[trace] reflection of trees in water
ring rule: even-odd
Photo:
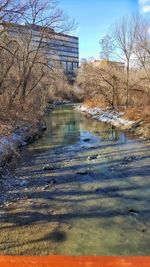
[[[104,140],[117,141],[119,140],[119,133],[115,128],[115,127],[110,125],[110,126],[105,129],[101,134],[101,138]]]
[[[101,138],[102,140],[115,141],[120,141],[122,143],[126,143],[126,134],[125,132],[121,132],[113,126],[108,124],[106,124],[108,125],[104,124],[104,129],[102,133],[101,131]]]
[[[72,108],[65,109],[60,107],[56,109],[49,114],[47,120],[47,131],[51,139],[51,142],[54,143],[61,143],[63,144],[72,143],[76,141],[79,135],[80,130],[79,127],[79,118],[77,118],[77,115]]]
[[[113,126],[109,124],[101,122],[94,120],[95,121],[91,120],[89,121],[88,117],[87,119],[86,117],[84,121],[84,118],[81,123],[81,129],[83,129],[87,131],[89,131],[93,134],[99,135],[100,136],[102,140],[114,141],[118,141],[121,138],[124,143],[126,139],[126,137],[125,133],[122,133],[122,136],[121,134],[119,130],[118,130]]]
[[[59,107],[49,112],[48,116],[47,114],[47,131],[45,140],[43,140],[44,144],[61,145],[72,144],[76,142],[80,134],[81,130],[90,132],[94,135],[100,136],[101,140],[112,141],[121,141],[121,143],[125,143],[126,138],[124,133],[122,133],[113,126],[111,126],[111,125],[87,118],[74,110],[73,109],[72,107]]]

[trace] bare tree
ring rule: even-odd
[[[15,22],[15,23],[19,21],[19,19],[21,19],[24,13],[27,8],[27,7],[26,3],[20,0],[0,0],[0,25],[2,25],[4,21],[11,22]]]
[[[49,39],[48,45],[47,49],[52,53],[53,47],[51,44],[50,39],[55,37],[54,30],[60,33],[71,31],[76,27],[74,21],[70,21],[68,17],[59,9],[56,1],[52,0],[47,1],[37,0],[26,0],[24,7],[20,5],[18,0],[18,6],[15,5],[16,1],[14,0],[9,0],[2,8],[2,18],[6,18],[4,22],[2,22],[3,29],[0,47],[0,52],[5,49],[4,54],[12,58],[7,65],[6,70],[1,72],[2,73],[0,81],[1,91],[3,93],[5,88],[10,86],[3,85],[12,77],[14,77],[13,71],[15,66],[14,88],[12,85],[9,99],[10,98],[9,102],[10,106],[17,99],[23,101],[31,95],[33,91],[38,90],[39,92],[39,85],[49,77],[49,87],[52,79],[52,74],[56,74],[53,67],[48,62],[43,52],[45,48],[44,43],[45,38]],[[18,16],[18,20],[21,24],[12,23],[13,16],[16,12]],[[38,36],[36,45],[34,40],[37,27],[38,29]],[[25,22],[25,26],[21,25]]]
[[[141,70],[145,71],[144,72],[142,77],[146,84],[146,80],[149,85],[148,88],[148,97],[150,97],[150,31],[149,33],[150,26],[150,22],[146,19],[143,18],[139,16],[136,19],[136,26],[137,24],[136,31],[136,41],[134,51],[135,56],[137,60],[137,63]],[[145,83],[145,87],[147,87],[146,85]]]
[[[120,90],[121,84],[122,84],[122,80],[123,72],[121,71],[112,64],[106,63],[108,64],[103,64],[103,60],[99,65],[95,65],[95,62],[91,63],[92,62],[82,64],[79,71],[78,75],[77,80],[78,85],[85,91],[85,95],[87,95],[92,98],[95,97],[100,99],[100,102],[106,106],[110,106],[110,107],[114,108],[118,107],[121,103],[122,96],[123,94],[123,90]]]
[[[112,36],[114,42],[110,42],[110,38],[107,36],[100,42],[101,46],[101,50],[102,60],[94,62],[83,62],[80,67],[77,79],[78,85],[84,90],[84,94],[89,100],[88,105],[101,106],[116,108],[125,108],[138,110],[141,107],[146,110],[145,114],[148,114],[150,99],[150,26],[149,22],[138,15],[131,18],[124,18],[114,26]],[[116,56],[125,63],[125,70],[120,62],[110,61],[111,56]],[[112,52],[112,44],[116,47]]]
[[[119,56],[125,63],[126,65],[126,99],[125,104],[127,108],[128,106],[129,100],[130,74],[130,66],[134,52],[134,48],[136,37],[136,27],[134,19],[130,18],[124,17],[121,21],[114,26],[113,32],[113,36],[118,50]]]
[[[115,49],[114,41],[112,37],[111,36],[107,34],[107,35],[102,38],[99,42],[100,46],[100,56],[101,58],[107,60],[108,62],[111,58]]]

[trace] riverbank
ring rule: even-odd
[[[15,156],[19,156],[18,149],[19,149],[24,146],[37,140],[42,134],[43,130],[47,129],[46,128],[46,124],[44,120],[44,116],[47,110],[48,106],[52,109],[60,105],[66,105],[71,103],[71,101],[63,100],[55,100],[50,104],[49,104],[45,110],[42,115],[39,111],[31,110],[31,113],[28,109],[27,111],[20,109],[18,113],[17,106],[17,108],[10,112],[11,111],[0,110],[0,173],[3,167],[4,170],[5,165]],[[6,113],[8,113],[7,117]]]
[[[7,127],[11,126],[10,132],[6,135],[1,135],[0,138],[0,196],[0,204],[5,202],[7,206],[7,200],[10,199],[9,192],[10,192],[18,186],[20,187],[24,186],[24,181],[16,178],[12,173],[13,166],[16,161],[16,159],[20,157],[20,153],[22,148],[30,143],[32,143],[40,137],[45,129],[46,129],[46,125],[43,116],[37,117],[34,121],[32,116],[27,120],[19,120],[14,126],[7,124]]]
[[[137,119],[133,120],[130,119],[131,117],[129,112],[122,112],[112,109],[108,108],[104,109],[97,107],[88,107],[88,106],[84,104],[78,106],[77,109],[87,114],[93,118],[102,122],[109,123],[114,126],[121,129],[122,130],[127,130],[132,132],[136,135],[145,140],[150,140],[150,123],[149,123],[143,119],[145,118],[138,117],[134,117]]]
[[[4,168],[7,163],[12,159],[14,155],[19,155],[18,149],[30,143],[39,138],[44,130],[46,129],[46,126],[43,117],[41,116],[33,120],[32,116],[27,120],[22,120],[20,117],[20,120],[16,123],[13,125],[9,125],[11,124],[7,123],[7,127],[9,130],[8,134],[4,133],[0,135],[0,171]]]

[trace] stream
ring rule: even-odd
[[[21,159],[19,159],[13,174],[16,178],[16,186],[8,192],[12,200],[6,205],[1,206],[0,213],[0,255],[7,255],[122,255],[150,255],[150,143],[138,139],[132,134],[122,132],[108,124],[102,123],[87,117],[70,105],[56,107],[48,111],[46,117],[47,129],[41,138],[25,148]]]

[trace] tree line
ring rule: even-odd
[[[0,0],[0,80],[0,107],[3,107],[9,110],[17,106],[23,108],[25,105],[31,109],[35,104],[36,109],[43,109],[48,98],[54,93],[59,96],[62,92],[66,85],[67,80],[60,66],[53,66],[48,63],[47,59],[43,53],[42,41],[48,37],[49,39],[53,38],[53,32],[50,34],[50,29],[54,30],[60,33],[68,32],[72,30],[76,27],[75,22],[70,20],[58,6],[57,1],[53,0],[27,0],[23,1],[19,0]],[[38,45],[35,46],[33,42],[34,33],[34,29],[36,26],[40,26]],[[16,34],[13,34],[13,30]]]
[[[78,75],[77,82],[84,91],[85,95],[87,95],[95,101],[103,106],[109,106],[113,108],[124,107],[126,108],[131,107],[144,107],[150,105],[150,22],[139,15],[136,16],[124,17],[112,27],[110,33],[105,36],[99,41],[100,47],[100,56],[101,60],[96,62],[90,60],[88,61],[84,60],[81,65]],[[116,62],[120,62],[124,63],[124,68],[120,67]]]

